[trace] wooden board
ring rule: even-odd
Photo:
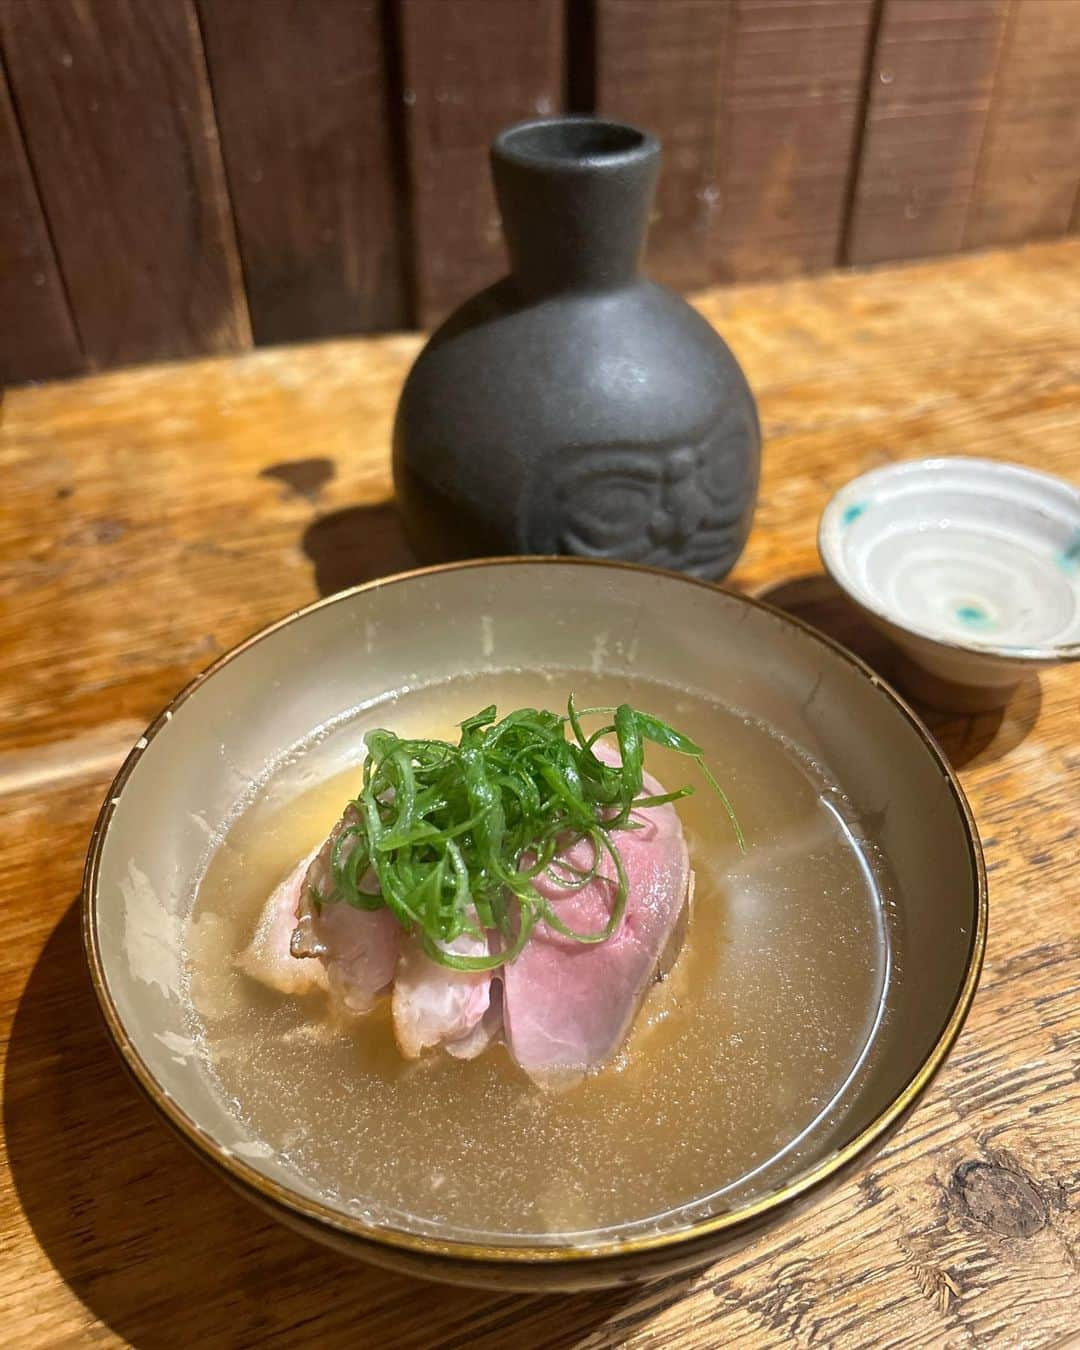
[[[1080,232],[1080,0],[317,0],[0,0],[0,40],[13,107],[0,95],[0,379],[15,381],[160,358],[242,349],[252,341],[277,342],[438,322],[458,302],[502,273],[505,258],[486,156],[491,136],[510,121],[569,108],[642,122],[662,138],[665,154],[647,260],[652,275],[679,288],[771,277]]]
[[[259,0],[200,0],[200,16],[241,252],[254,340],[265,343],[402,327],[409,321],[404,274],[404,240],[394,133],[401,109],[390,105],[389,58],[380,0]]]
[[[962,249],[1008,13],[1010,0],[885,0],[873,59],[856,192],[845,256],[852,265],[945,253]]]
[[[598,0],[596,11],[596,109],[601,114],[639,125],[661,139],[663,158],[648,243],[647,264],[651,276],[677,288],[699,287],[709,282],[708,236],[719,205],[717,156],[724,94],[724,59],[731,26],[731,5],[710,0],[671,0],[660,6],[649,0]]]
[[[82,357],[63,286],[3,70],[0,65],[0,389],[9,382],[68,375],[82,368]]]
[[[562,110],[564,14],[560,0],[461,0],[398,0],[404,75],[409,176],[415,245],[415,281],[419,323],[430,327],[476,290],[496,280],[506,269],[500,223],[490,180],[488,148],[496,132],[513,122]]]
[[[653,274],[673,285],[782,276],[832,267],[839,259],[859,125],[874,10],[873,0],[680,0],[655,6],[647,0],[599,0],[597,31],[598,109],[648,126],[664,141],[665,155],[649,257]]]
[[[771,278],[829,268],[838,263],[860,123],[874,7],[869,0],[742,0],[737,6],[728,71],[727,113],[721,152],[721,206],[710,242],[710,277],[715,281]]]
[[[695,1276],[592,1296],[531,1298],[429,1288],[327,1255],[262,1217],[182,1149],[131,1087],[99,1024],[83,967],[75,902],[89,830],[114,765],[161,703],[226,645],[317,594],[409,563],[390,510],[388,436],[395,398],[419,340],[390,336],[267,351],[10,392],[0,435],[0,647],[0,912],[0,1035],[4,1077],[4,1153],[0,1168],[0,1321],[10,1345],[349,1347],[610,1350],[820,1347],[845,1350],[1057,1345],[1080,1332],[1076,1287],[1080,1113],[1076,992],[1080,984],[1080,838],[1076,816],[1080,729],[1077,668],[1052,670],[1023,686],[1003,714],[933,719],[932,725],[964,782],[984,839],[992,893],[987,967],[971,1015],[953,1055],[908,1122],[868,1167],[801,1217]],[[706,294],[700,307],[730,341],[758,394],[767,444],[760,511],[732,584],[802,614],[891,671],[890,651],[823,581],[814,543],[817,518],[829,494],[855,473],[892,458],[937,453],[984,453],[1080,478],[1080,240],[1006,253]],[[138,471],[139,492],[124,489],[126,471]]]
[[[1060,235],[1069,230],[1080,182],[1080,0],[1013,0],[999,65],[964,243],[970,248]]]
[[[31,160],[87,361],[99,367],[248,345],[250,333],[198,29],[191,0],[142,5],[131,0],[50,0],[46,3],[0,0],[0,37]]]

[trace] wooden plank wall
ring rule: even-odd
[[[1014,0],[1003,44],[965,239],[965,246],[1000,245],[1056,236],[1068,230],[1078,200],[1077,183],[1080,165],[1080,7],[1070,0]]]
[[[851,165],[859,127],[876,0],[745,0],[719,5],[710,0],[598,0],[597,31],[598,105],[616,116],[646,125],[663,139],[668,157],[650,244],[650,261],[657,278],[678,286],[781,276],[831,267],[836,263],[845,225]]]
[[[1077,228],[1080,188],[1080,5],[1074,0],[886,0],[869,79],[870,93],[845,262],[866,263],[1053,237]]]
[[[909,0],[884,7],[871,70],[861,156],[845,261],[858,264],[952,252],[963,248],[1010,5],[1008,0]]]
[[[87,365],[92,368],[235,349],[250,343],[250,328],[198,24],[192,0],[148,4],[133,0],[1,0],[0,38],[15,104]]]
[[[43,375],[65,375],[78,370],[81,364],[81,352],[38,193],[25,152],[6,80],[0,69],[0,371],[10,380],[27,380]]]
[[[637,121],[659,134],[666,152],[647,260],[652,275],[682,289],[1019,242],[1080,229],[1080,0],[317,0],[0,0],[0,381],[9,382],[266,343],[432,324],[504,267],[486,148],[500,125],[571,108]]]
[[[417,317],[422,326],[434,324],[471,293],[497,279],[505,267],[499,222],[488,166],[488,147],[494,133],[506,124],[563,110],[563,0],[437,0],[399,0],[409,176],[413,215]]]
[[[199,0],[199,9],[255,341],[269,343],[407,326],[411,318],[405,271],[404,212],[396,166],[399,160],[398,126],[389,115],[393,60],[378,0]]]

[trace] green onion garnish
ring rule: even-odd
[[[353,804],[360,820],[341,833],[331,853],[334,894],[313,896],[314,903],[343,902],[365,910],[389,907],[404,930],[415,935],[429,957],[445,967],[468,971],[490,970],[515,959],[540,921],[579,943],[603,942],[619,929],[627,899],[627,879],[613,833],[636,827],[631,812],[692,795],[690,785],[659,795],[642,795],[645,743],[663,746],[695,760],[728,814],[741,852],[746,844],[730,803],[708,768],[699,745],[662,721],[625,704],[577,711],[571,694],[566,716],[525,707],[500,718],[493,704],[460,724],[459,742],[403,738],[383,729],[368,733],[361,792]],[[583,934],[568,927],[533,882],[542,875],[572,894],[600,874],[608,861],[614,872],[615,898],[607,923],[598,931]],[[485,929],[501,933],[504,949],[486,956],[468,956],[446,950],[446,945],[465,933],[481,938]],[[585,838],[591,842],[594,860],[588,869],[573,868],[561,856]],[[606,765],[592,750],[599,738],[615,733],[622,765]],[[579,718],[586,714],[611,716],[611,721],[587,735]],[[378,880],[378,894],[360,884],[371,870]]]

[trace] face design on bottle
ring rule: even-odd
[[[757,427],[739,419],[737,426],[726,420],[696,443],[677,442],[666,446],[602,445],[576,447],[546,459],[538,469],[527,513],[525,546],[528,551],[631,561],[675,569],[708,578],[721,576],[730,568],[744,544],[758,482]]]

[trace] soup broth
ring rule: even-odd
[[[896,938],[879,861],[848,818],[845,800],[799,752],[766,727],[693,691],[574,671],[545,676],[507,672],[478,675],[395,695],[357,715],[310,754],[312,764],[348,753],[352,767],[299,787],[295,767],[272,774],[208,863],[189,924],[188,972],[194,1034],[217,1086],[252,1133],[334,1204],[351,1212],[426,1229],[435,1224],[470,1234],[514,1238],[558,1232],[595,1233],[631,1223],[677,1221],[680,1209],[696,1201],[723,1208],[776,1185],[834,1133],[869,1061],[887,983],[896,975]],[[499,1045],[467,1063],[440,1054],[405,1062],[395,1045],[387,1006],[347,1025],[330,1019],[323,994],[294,999],[273,994],[234,968],[266,898],[299,857],[324,838],[357,788],[364,731],[384,725],[402,735],[456,737],[453,726],[485,705],[562,707],[571,688],[580,707],[630,701],[696,738],[736,809],[748,846],[741,856],[724,811],[691,760],[650,746],[646,765],[669,789],[692,782],[696,794],[678,803],[697,883],[685,944],[669,976],[651,987],[624,1048],[611,1064],[564,1092],[544,1092],[528,1081]]]

